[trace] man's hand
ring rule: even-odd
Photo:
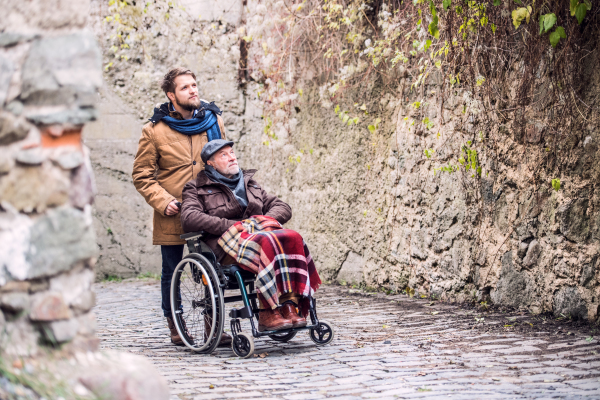
[[[165,210],[165,215],[169,216],[178,214],[180,211],[178,206],[177,205],[178,201],[177,200],[173,200],[173,201],[169,203]]]

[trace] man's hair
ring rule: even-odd
[[[191,70],[181,67],[176,67],[168,71],[163,78],[161,82],[161,88],[166,95],[169,92],[175,93],[176,86],[174,82],[175,78],[182,75],[191,75],[195,80],[196,78],[195,74]]]

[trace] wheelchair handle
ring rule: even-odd
[[[174,204],[176,205],[178,209],[181,209],[182,203],[178,201]]]

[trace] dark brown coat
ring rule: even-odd
[[[290,220],[292,214],[290,206],[275,196],[269,194],[252,178],[256,170],[243,171],[248,201],[248,205],[244,213],[242,208],[237,201],[233,193],[227,186],[213,181],[208,178],[204,171],[199,172],[196,179],[189,182],[184,187],[182,196],[183,202],[181,216],[181,222],[184,232],[204,231],[209,234],[204,239],[214,252],[218,261],[222,261],[226,254],[217,244],[218,238],[237,222],[253,215],[266,215],[275,218],[279,223],[283,224]]]

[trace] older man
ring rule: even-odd
[[[207,144],[202,151],[201,157],[206,164],[205,170],[199,172],[196,179],[187,183],[183,191],[183,202],[181,219],[184,230],[189,232],[203,230],[208,234],[205,240],[221,264],[233,264],[237,262],[218,245],[219,238],[239,221],[246,220],[252,216],[264,216],[279,227],[290,219],[292,214],[290,206],[275,196],[266,192],[253,178],[256,170],[240,170],[233,148],[233,142],[222,140],[216,140]],[[300,300],[300,294],[292,291],[284,291],[284,293],[274,293],[269,302],[259,295],[262,309],[259,315],[259,331],[282,329],[306,326],[306,319],[297,313],[296,308]],[[321,283],[311,259],[310,262],[313,272],[313,286]],[[295,288],[294,282],[286,287]],[[301,246],[303,241],[298,235]],[[276,299],[278,304],[274,303],[272,298]]]
[[[208,103],[200,100],[194,73],[188,69],[178,67],[170,70],[164,77],[161,83],[161,87],[169,101],[154,109],[154,115],[143,128],[133,166],[133,182],[137,190],[154,210],[153,225],[153,245],[161,245],[162,265],[161,283],[162,301],[162,309],[170,331],[171,342],[177,345],[184,345],[172,320],[169,292],[173,273],[176,266],[181,261],[185,242],[179,236],[184,233],[181,226],[178,207],[184,185],[205,167],[201,157],[202,148],[212,140],[225,138],[225,129],[219,108],[213,103]],[[230,337],[226,335],[220,343],[225,344],[230,343]]]

